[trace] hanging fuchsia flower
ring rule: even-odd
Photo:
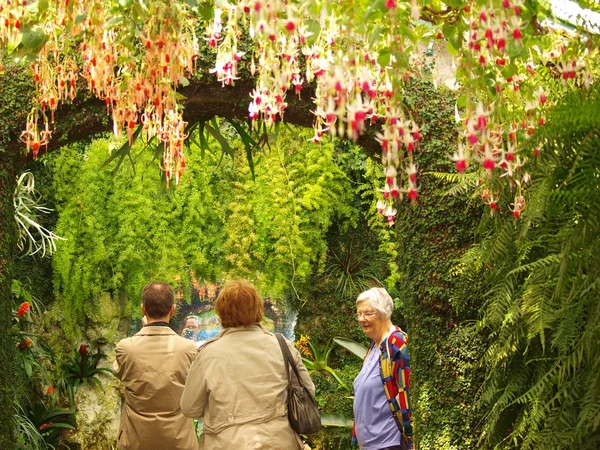
[[[456,168],[458,172],[462,174],[466,170],[467,166],[467,158],[465,152],[464,146],[461,144],[459,144],[458,151],[454,153],[451,159],[455,162]]]
[[[388,223],[390,227],[394,224],[394,219],[397,212],[392,206],[389,206],[384,210],[383,215],[385,216]]]
[[[525,200],[523,196],[519,196],[515,199],[514,206],[512,212],[513,216],[517,218],[519,217],[525,205]]]

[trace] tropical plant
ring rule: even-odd
[[[16,433],[17,439],[16,446],[17,450],[47,450],[47,445],[39,429],[32,422],[20,405],[15,405],[15,413],[14,418],[16,426]]]
[[[104,391],[101,381],[96,376],[103,372],[112,374],[112,370],[107,368],[98,368],[97,366],[100,360],[107,357],[98,349],[93,355],[86,344],[80,344],[74,351],[73,356],[68,357],[66,361],[63,365],[63,376],[64,386],[67,391],[72,405],[75,392],[80,386],[88,383],[92,383],[98,386]]]
[[[592,450],[600,445],[600,313],[600,156],[600,86],[594,85],[589,92],[574,91],[569,93],[550,115],[547,124],[531,142],[531,149],[539,152],[532,174],[533,183],[525,193],[529,208],[519,214],[501,197],[495,219],[485,218],[481,225],[482,240],[464,256],[459,270],[466,284],[477,278],[485,277],[489,290],[477,329],[490,339],[482,361],[486,372],[481,399],[482,406],[487,409],[481,441],[498,448],[520,450],[573,448]]]
[[[348,241],[341,244],[339,248],[331,251],[328,256],[327,265],[324,272],[324,277],[335,284],[334,295],[344,298],[354,298],[363,291],[376,286],[382,286],[382,282],[378,278],[382,272],[382,267],[385,267],[387,261],[385,257],[378,249],[373,236],[367,234],[366,239],[357,242],[352,238]]]
[[[48,448],[53,449],[60,448],[60,439],[64,430],[75,430],[75,409],[55,408],[48,409],[45,404],[41,402],[37,402],[24,409],[28,419],[39,432]]]
[[[334,369],[329,366],[329,357],[333,348],[332,340],[328,341],[324,348],[320,348],[311,342],[309,336],[302,336],[295,344],[303,356],[302,357],[303,362],[310,374],[311,374],[317,371],[322,371],[329,374],[346,390],[351,390],[348,386],[338,375]]]
[[[28,171],[20,175],[17,180],[14,196],[15,220],[18,226],[19,232],[19,240],[18,247],[26,255],[33,255],[41,252],[42,257],[53,254],[56,250],[56,241],[65,239],[42,226],[39,222],[40,214],[46,214],[51,213],[52,209],[45,207],[40,203],[39,196],[35,189],[35,182],[33,174]]]

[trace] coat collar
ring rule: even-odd
[[[271,333],[264,329],[262,325],[260,323],[256,323],[247,327],[234,327],[224,328],[219,334],[221,335],[240,332],[246,332],[261,331],[266,334],[271,334]]]
[[[136,333],[135,336],[147,336],[166,335],[164,336],[172,335],[176,335],[178,334],[169,327],[163,326],[146,326]]]

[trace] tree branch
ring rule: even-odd
[[[182,103],[184,107],[184,121],[191,122],[210,119],[216,116],[232,119],[246,120],[248,116],[249,95],[254,87],[252,82],[241,80],[234,86],[221,87],[221,83],[195,80],[179,92],[187,98]],[[109,132],[112,128],[112,121],[106,110],[105,103],[98,99],[79,100],[72,104],[62,105],[55,113],[55,122],[52,126],[52,137],[47,146],[40,149],[40,156],[47,152],[51,152],[67,144],[89,139],[101,133]],[[315,91],[310,88],[304,88],[300,99],[290,91],[287,97],[288,106],[285,111],[284,122],[303,127],[313,127],[314,116],[310,109],[314,107],[312,100]],[[380,148],[374,137],[374,130],[371,129],[361,136],[357,143],[366,149],[371,156],[380,155]],[[33,158],[32,153],[24,156],[24,146],[15,135],[8,146],[10,152],[18,152],[23,154],[23,159],[28,160]],[[25,128],[24,122],[21,129]]]

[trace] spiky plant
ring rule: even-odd
[[[46,254],[51,255],[56,249],[56,240],[65,240],[39,224],[40,214],[49,214],[52,210],[40,204],[39,197],[35,189],[35,182],[33,173],[26,171],[18,177],[14,195],[15,220],[18,226],[19,232],[19,237],[18,248],[27,255],[33,255],[40,252],[43,258]]]

